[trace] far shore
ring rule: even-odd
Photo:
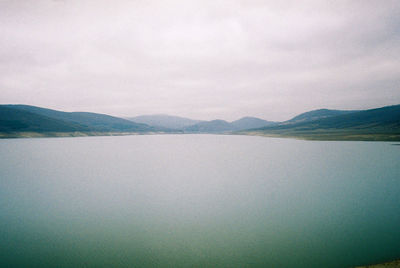
[[[0,139],[26,138],[49,138],[54,137],[52,138],[59,137],[80,137],[101,136],[117,136],[140,135],[144,135],[167,134],[178,134],[180,133],[154,132],[14,132],[12,133],[0,133]]]
[[[399,268],[400,266],[400,260],[394,260],[396,261],[387,262],[379,264],[368,265],[364,266],[359,266],[353,268]]]
[[[219,135],[223,134],[228,135],[237,135],[256,136],[278,138],[286,138],[304,140],[327,141],[377,141],[400,142],[400,134],[341,134],[337,133],[333,134],[329,133],[307,134],[272,134],[255,131],[241,131],[243,132],[199,133],[193,132],[189,133],[175,132],[18,132],[0,133],[0,139],[25,138],[38,138],[61,137],[79,137],[102,136],[117,136],[140,135],[152,135],[175,134],[214,134]],[[400,144],[393,144],[396,145],[400,145]]]
[[[305,140],[328,141],[379,141],[400,142],[400,134],[367,134],[335,133],[321,133],[299,134],[279,134],[265,133],[257,131],[243,131],[238,134],[244,135],[259,136],[267,137],[286,138],[291,138]]]

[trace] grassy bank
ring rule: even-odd
[[[270,137],[291,138],[307,140],[334,141],[400,141],[400,134],[369,134],[347,133],[268,133],[260,131],[245,131],[238,134],[244,135],[248,135]]]
[[[138,135],[144,135],[163,134],[167,134],[163,132],[13,132],[11,133],[0,133],[0,139],[19,138],[34,138],[57,137],[78,137],[99,136],[115,136]]]
[[[369,265],[365,266],[358,266],[354,268],[400,268],[400,260],[395,260],[397,261],[388,262],[380,264]]]
[[[400,141],[400,134],[366,134],[334,133],[316,133],[306,134],[284,133],[267,133],[260,131],[241,131],[243,132],[229,133],[223,133],[226,134],[260,136],[267,137],[290,138],[306,140],[335,141],[387,141],[396,142]],[[56,137],[76,137],[99,136],[115,136],[138,135],[170,134],[184,134],[180,132],[108,132],[4,132],[0,134],[0,138],[33,138]]]

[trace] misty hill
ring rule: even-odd
[[[126,118],[129,120],[139,123],[143,123],[151,126],[160,127],[170,128],[171,129],[184,130],[187,132],[212,133],[247,129],[264,127],[275,123],[258,118],[254,117],[244,117],[238,120],[234,121],[230,123],[226,121],[222,120],[203,121],[199,120],[195,120],[188,118],[176,116],[166,115],[161,114],[159,115],[141,115],[141,116]]]
[[[400,105],[396,105],[379,108],[342,114],[334,116],[317,119],[310,121],[306,121],[290,124],[284,124],[273,126],[268,126],[252,131],[252,134],[271,135],[302,137],[312,139],[335,139],[378,140],[400,140]]]
[[[64,112],[40,107],[25,105],[0,105],[0,132],[35,132],[39,133],[50,132],[110,132],[114,133],[125,132],[137,132],[166,131],[163,129],[159,129],[143,124],[136,123],[128,120],[103,114],[83,112]]]
[[[205,121],[195,124],[195,125],[184,128],[185,133],[186,132],[203,133],[217,133],[228,132],[234,130],[232,124],[226,121],[222,120],[213,120],[211,121]]]
[[[157,114],[159,115],[143,115],[135,117],[127,118],[129,120],[138,123],[143,123],[152,126],[156,127],[160,127],[172,129],[182,129],[189,126],[194,125],[202,121],[198,120],[195,120],[187,118],[176,116],[167,115],[161,114]]]
[[[192,126],[187,127],[183,130],[186,132],[213,133],[223,133],[237,131],[239,130],[252,129],[275,124],[275,122],[272,122],[253,117],[244,117],[240,119],[232,122],[232,123],[222,120],[203,121]]]
[[[244,117],[240,119],[232,122],[231,123],[232,127],[233,125],[233,129],[240,130],[251,129],[264,127],[266,126],[275,124],[275,122],[268,121],[254,117]]]
[[[211,133],[232,131],[236,130],[240,130],[264,127],[275,123],[257,118],[253,117],[244,117],[238,120],[234,121],[230,123],[226,121],[222,120],[203,121],[199,120],[195,120],[187,118],[175,116],[165,115],[143,115],[126,119],[139,123],[143,123],[147,124],[151,126],[159,127],[163,127],[172,129],[183,130],[187,132]]]
[[[289,120],[284,122],[285,123],[295,123],[314,120],[319,119],[335,116],[347,114],[349,113],[358,112],[357,110],[339,110],[321,109],[317,109],[319,110],[314,110],[300,114]]]

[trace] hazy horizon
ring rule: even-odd
[[[0,2],[0,100],[1,104],[24,104],[71,112],[82,111],[101,113],[124,117],[153,114],[165,114],[203,120],[221,119],[231,121],[246,116],[252,116],[271,121],[283,121],[303,112],[322,108],[346,110],[358,110],[400,104],[400,1],[257,1],[130,1],[124,0],[111,2],[103,0],[66,1],[37,0],[17,1],[6,0]]]
[[[249,115],[244,115],[240,117],[232,119],[216,118],[207,119],[197,118],[193,118],[188,116],[184,116],[172,114],[160,113],[141,114],[130,116],[119,116],[111,114],[106,114],[111,116],[118,117],[126,119],[131,119],[136,117],[145,116],[165,116],[178,117],[186,119],[196,120],[201,121],[222,120],[226,121],[231,122],[247,117],[250,117],[262,119],[267,121],[276,122],[283,122],[291,119],[303,113],[304,113],[317,110],[325,109],[326,108],[321,108],[319,109],[309,110],[301,112],[289,118],[280,121],[276,120],[276,121],[269,120],[265,118]],[[94,113],[103,114],[104,113],[99,113],[95,111],[86,111],[82,110],[70,111],[66,111],[55,108],[46,107],[44,106],[39,106],[42,108],[65,112],[90,112]],[[6,103],[4,104],[0,104],[1,105],[23,105],[32,106],[34,105],[19,103]],[[371,109],[378,108],[384,108],[382,107],[375,107]],[[351,111],[351,110],[348,109],[347,111]],[[34,107],[39,107],[38,105]],[[353,111],[357,111],[358,110],[353,110]]]

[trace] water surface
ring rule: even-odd
[[[347,267],[400,258],[400,148],[384,142],[326,142],[242,136],[202,135],[154,135],[148,136],[20,139],[0,140],[0,261],[2,265],[38,267],[207,267]]]

